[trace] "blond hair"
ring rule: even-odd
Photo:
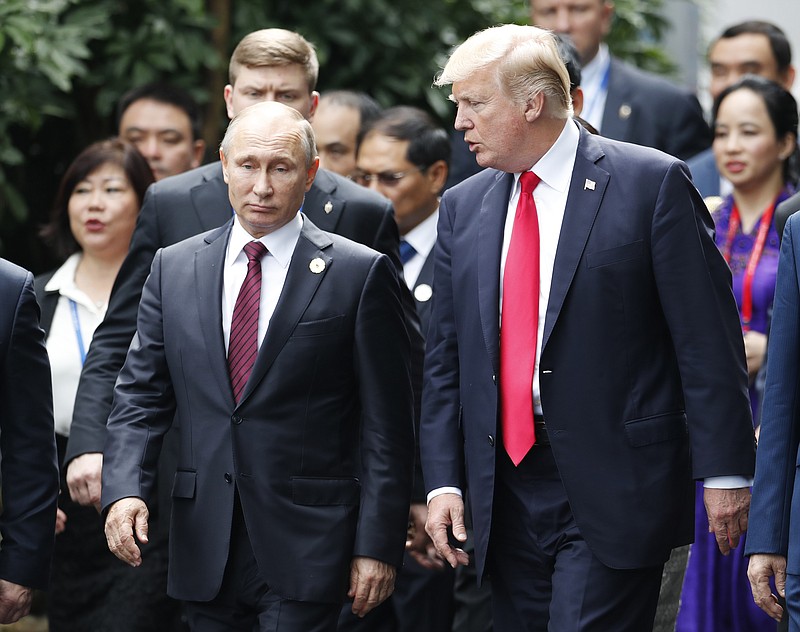
[[[271,28],[251,32],[241,40],[234,50],[229,63],[229,83],[234,86],[240,67],[258,67],[285,66],[295,64],[303,67],[309,87],[309,92],[314,90],[317,83],[319,68],[319,62],[313,45],[297,33],[283,29]]]
[[[516,103],[525,104],[538,93],[545,94],[549,115],[558,118],[569,118],[572,114],[569,74],[559,54],[555,38],[551,32],[537,27],[508,24],[493,27],[477,32],[455,49],[434,84],[439,87],[465,80],[478,71],[491,67],[495,67],[498,86]]]

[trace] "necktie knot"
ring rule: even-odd
[[[531,194],[538,185],[541,180],[536,174],[530,171],[528,171],[520,175],[521,190],[523,194]]]
[[[255,240],[247,243],[243,248],[244,251],[250,262],[260,261],[267,252],[266,248],[262,242]]]
[[[400,259],[402,264],[406,264],[416,253],[416,251],[410,243],[405,240],[401,239],[399,246]]]

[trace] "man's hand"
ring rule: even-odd
[[[464,522],[464,508],[463,499],[457,494],[445,493],[434,497],[428,504],[428,515],[426,525],[426,529],[439,555],[443,558],[454,568],[460,565],[469,565],[469,555],[461,549],[453,547],[448,541],[448,529],[452,527],[452,533],[457,541],[463,543],[467,538]]]
[[[0,624],[7,624],[13,623],[29,613],[32,600],[32,589],[4,580],[0,579]]]
[[[778,604],[777,597],[771,593],[770,577],[774,575],[777,592],[781,597],[785,597],[786,567],[786,558],[780,555],[762,554],[750,555],[747,572],[752,594],[755,602],[765,613],[777,621],[781,620],[783,613],[783,608]]]
[[[102,453],[87,453],[73,459],[68,465],[66,479],[72,500],[81,505],[88,506],[93,505],[100,512],[101,484],[103,457]]]
[[[354,557],[351,563],[350,588],[347,594],[349,598],[353,599],[352,612],[362,618],[370,611],[387,599],[393,593],[396,574],[395,567],[378,560],[366,557]]]
[[[704,501],[709,523],[709,532],[714,533],[719,548],[723,555],[728,555],[731,549],[736,548],[743,533],[747,530],[750,501],[750,488],[724,489],[704,488]]]
[[[66,527],[67,517],[64,511],[59,508],[58,507],[57,512],[55,530],[56,536],[64,531]]]
[[[411,557],[423,568],[431,570],[440,570],[444,568],[444,561],[437,553],[432,541],[425,531],[425,523],[427,519],[428,511],[427,506],[423,503],[411,503],[409,515],[409,531],[406,543],[406,549]]]
[[[142,543],[148,543],[148,524],[149,512],[143,500],[139,498],[132,497],[119,500],[110,507],[105,524],[105,531],[108,547],[114,555],[131,566],[136,567],[141,564],[141,552],[135,541],[134,536]]]
[[[749,377],[751,381],[755,378],[763,363],[766,354],[767,344],[767,335],[750,330],[744,336],[744,343],[746,355],[746,360]]]

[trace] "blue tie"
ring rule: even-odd
[[[414,248],[410,243],[406,241],[401,239],[399,246],[400,259],[402,264],[404,265],[416,254],[416,250]]]

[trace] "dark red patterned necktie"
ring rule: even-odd
[[[539,252],[540,248],[538,216],[532,193],[541,180],[534,173],[526,172],[521,175],[521,192],[516,211],[511,238],[504,271],[500,347],[501,420],[504,446],[513,463],[517,466],[535,443],[532,386],[537,343],[540,275]]]
[[[258,326],[262,277],[261,260],[268,250],[260,241],[251,241],[244,246],[244,251],[248,258],[248,269],[234,308],[231,325],[228,356],[229,371],[234,397],[237,403],[246,384],[258,353]]]

